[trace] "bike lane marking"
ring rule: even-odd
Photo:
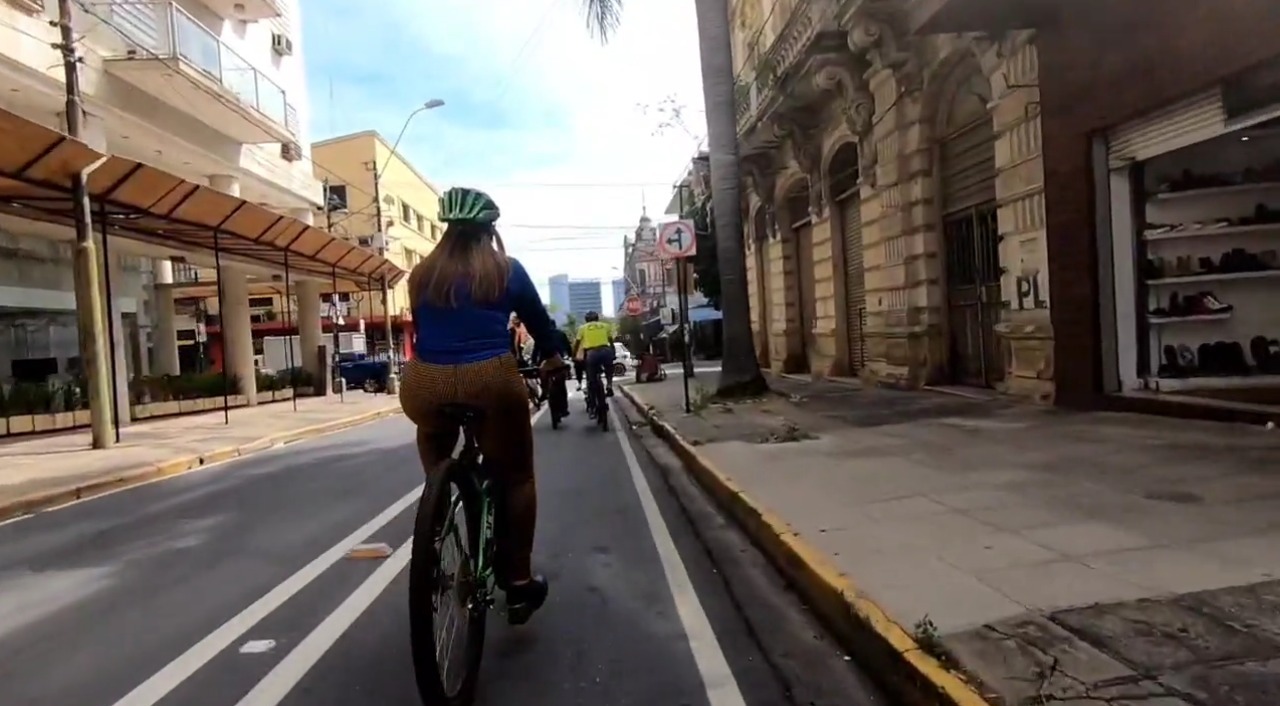
[[[410,561],[412,543],[411,539],[398,549],[288,654],[243,698],[238,702],[237,706],[275,706],[282,702],[320,660],[389,586]],[[544,405],[531,417],[531,425],[535,425],[548,408]]]
[[[610,416],[663,568],[665,577],[706,692],[710,706],[745,706],[746,702],[712,626],[659,508],[651,487],[639,464],[637,457],[618,414],[611,409]]]
[[[238,614],[216,629],[115,703],[114,706],[153,706],[266,617],[307,586],[329,568],[340,561],[351,547],[365,540],[417,501],[424,489],[421,484],[372,519],[317,557]]]
[[[321,658],[390,585],[401,571],[408,565],[412,554],[412,537],[402,545],[283,659],[247,694],[238,702],[236,706],[274,706],[282,702],[292,690]]]

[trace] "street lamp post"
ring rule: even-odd
[[[378,249],[381,256],[387,258],[389,251],[389,240],[384,228],[380,182],[382,176],[397,153],[398,147],[414,117],[423,112],[441,107],[446,103],[440,99],[432,99],[427,101],[408,115],[386,159],[380,168],[374,161],[374,194],[377,224]],[[390,307],[390,290],[385,275],[382,280],[381,293],[384,318],[385,335],[387,340],[389,369],[386,388],[388,394],[395,394],[398,390],[398,376],[395,365],[395,354],[394,335]]]

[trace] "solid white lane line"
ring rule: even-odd
[[[652,491],[621,423],[622,415],[611,410],[610,414],[652,537],[659,555],[666,579],[698,670],[703,681],[710,706],[745,706],[744,698],[690,578]]]
[[[417,501],[423,491],[420,485],[329,549],[190,648],[117,702],[113,706],[153,706],[199,669],[251,629],[256,624],[277,609],[333,565],[340,561],[351,547],[363,541]]]
[[[238,702],[237,706],[274,706],[282,702],[286,697],[337,641],[389,586],[410,561],[412,545],[412,538],[398,549],[306,637],[244,697]],[[531,424],[536,424],[549,407],[545,404],[531,417]]]
[[[411,539],[398,549],[283,659],[246,695],[238,702],[237,706],[275,706],[283,701],[290,692],[322,657],[387,588],[407,565],[411,557],[412,543]]]

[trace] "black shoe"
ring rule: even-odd
[[[512,625],[521,625],[527,623],[533,614],[545,603],[549,590],[548,582],[543,576],[534,576],[530,582],[506,588],[508,622]]]
[[[614,391],[612,387],[608,387],[606,390],[606,397],[612,398],[614,395]]]

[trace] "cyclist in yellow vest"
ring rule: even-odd
[[[612,326],[599,320],[598,312],[590,311],[585,316],[585,323],[578,327],[574,345],[581,350],[586,362],[586,373],[589,393],[593,386],[599,384],[599,377],[602,371],[606,378],[606,396],[613,396],[612,382],[615,353],[612,337]]]

